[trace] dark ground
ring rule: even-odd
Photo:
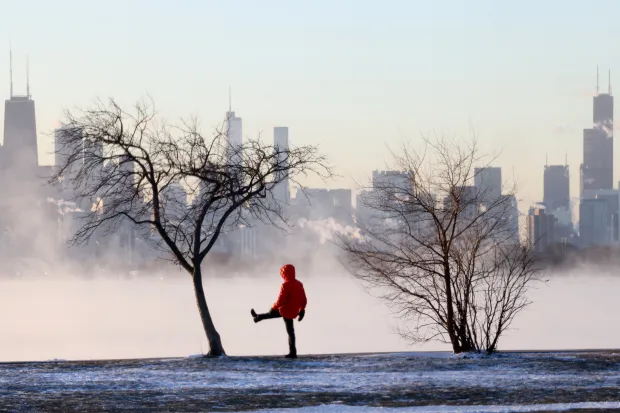
[[[16,363],[0,364],[0,412],[166,412],[243,411],[278,408],[296,408],[329,404],[394,407],[454,405],[518,405],[593,402],[620,402],[620,352],[599,352],[507,353],[489,357],[462,358],[440,353],[421,353],[382,355],[345,355],[309,356],[294,360],[269,357],[231,357],[220,359],[196,358],[177,359]],[[585,412],[610,412],[615,410],[574,410]]]

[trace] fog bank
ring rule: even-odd
[[[195,304],[190,279],[181,272],[173,275],[135,279],[96,278],[88,280],[77,278],[29,279],[0,279],[0,324],[0,361],[70,359],[133,358],[184,356],[208,351]],[[552,278],[531,292],[532,305],[517,320],[500,344],[500,349],[553,349],[620,348],[620,332],[614,328],[618,317],[615,311],[620,284],[619,277],[578,274]],[[299,353],[383,352],[421,350],[449,350],[448,346],[438,343],[411,346],[392,332],[396,322],[383,302],[367,294],[356,281],[343,273],[326,274],[304,277],[302,269],[297,270],[306,287],[309,301],[306,318],[296,325]],[[211,311],[228,355],[286,354],[287,348],[286,333],[281,320],[269,320],[254,324],[249,313],[250,308],[265,312],[276,298],[281,280],[275,269],[273,276],[220,278],[205,278],[205,288]]]

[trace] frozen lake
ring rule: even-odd
[[[374,355],[307,356],[297,360],[263,357],[232,357],[221,359],[188,358],[173,359],[72,362],[56,361],[50,362],[0,364],[0,410],[15,412],[39,411],[52,412],[186,412],[254,410],[292,412],[370,412],[380,411],[465,413],[475,412],[564,411],[579,408],[596,409],[620,409],[620,353],[606,352],[585,353],[508,353],[486,358],[464,358],[445,353],[413,353]]]
[[[182,272],[171,275],[129,280],[110,277],[89,280],[65,277],[14,280],[0,279],[0,361],[25,361],[59,359],[76,360],[89,359],[179,357],[206,352],[207,346],[197,312],[190,280]],[[615,328],[618,324],[617,302],[620,291],[620,276],[583,275],[555,277],[531,291],[532,306],[522,313],[500,344],[501,350],[578,349],[599,349],[620,348],[620,329]],[[438,343],[412,346],[393,333],[396,322],[382,302],[368,295],[355,281],[340,273],[301,278],[307,289],[309,301],[306,318],[296,326],[300,354],[320,354],[436,350],[449,350],[448,346]],[[280,282],[278,273],[269,276],[205,279],[205,289],[216,326],[221,334],[228,355],[277,355],[287,353],[286,333],[282,321],[270,320],[254,325],[248,312],[252,306],[259,311],[266,310],[276,298]]]

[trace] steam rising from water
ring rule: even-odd
[[[339,223],[334,219],[330,218],[323,220],[308,220],[303,218],[298,221],[297,225],[303,229],[309,229],[315,232],[320,238],[320,242],[324,243],[327,241],[333,241],[334,237],[334,234],[339,234],[348,237],[361,238],[360,228],[347,225],[343,225]]]
[[[0,343],[0,361],[26,360],[125,358],[184,356],[205,352],[207,348],[195,305],[191,283],[187,275],[175,273],[138,279],[98,278],[90,280],[69,277],[48,279],[0,279]],[[517,319],[514,327],[500,344],[502,349],[551,349],[618,348],[620,344],[616,308],[620,277],[578,275],[553,278],[532,292],[533,305]],[[395,322],[382,302],[370,296],[344,272],[308,277],[301,268],[297,271],[307,290],[309,301],[306,317],[302,323],[296,323],[299,353],[367,352],[418,350],[450,350],[440,343],[410,346],[393,333]],[[282,320],[267,320],[255,325],[249,314],[250,307],[265,312],[276,298],[280,281],[276,268],[271,276],[204,279],[208,301],[228,355],[286,354],[287,349],[286,334]]]
[[[62,200],[62,199],[58,200],[51,197],[48,197],[46,202],[57,205],[59,215],[64,215],[71,212],[82,212],[82,210],[77,207],[76,203],[69,201]]]

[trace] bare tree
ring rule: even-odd
[[[353,275],[378,291],[399,316],[411,322],[401,333],[408,339],[417,342],[436,340],[450,343],[455,353],[474,351],[495,352],[500,337],[521,310],[529,304],[526,295],[528,288],[538,277],[538,268],[529,249],[520,243],[518,232],[518,214],[514,189],[504,187],[502,195],[493,194],[490,187],[473,187],[475,174],[482,171],[475,169],[484,161],[477,148],[475,140],[466,145],[439,137],[434,140],[424,139],[427,149],[421,153],[404,146],[401,155],[395,155],[397,171],[376,178],[371,188],[364,192],[358,207],[370,212],[358,221],[363,236],[356,238],[341,235],[338,242],[345,252],[344,263]]]
[[[210,346],[209,356],[225,355],[222,343],[211,316],[204,293],[201,265],[222,234],[259,221],[277,225],[286,224],[281,201],[272,195],[274,187],[288,179],[293,182],[301,175],[313,173],[329,178],[331,171],[316,147],[278,148],[253,139],[239,146],[229,144],[226,132],[218,132],[211,138],[206,138],[200,133],[196,122],[183,122],[179,128],[157,121],[152,102],[139,101],[131,113],[121,108],[113,99],[106,103],[97,100],[93,107],[65,114],[64,128],[57,145],[64,161],[49,181],[54,183],[71,176],[72,199],[85,210],[83,223],[70,241],[74,244],[86,243],[96,235],[101,236],[116,232],[120,226],[134,225],[142,236],[156,247],[166,252],[170,258],[191,275],[200,317]],[[186,193],[193,199],[189,204]]]

